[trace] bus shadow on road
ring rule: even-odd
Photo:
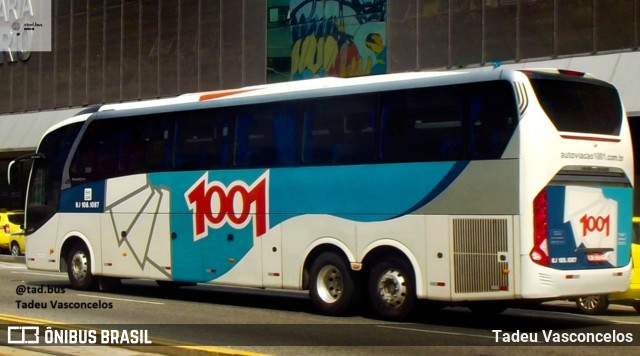
[[[159,286],[153,281],[125,280],[120,287],[102,293],[123,294],[130,296],[148,297],[163,299],[195,302],[200,303],[278,310],[314,313],[314,309],[306,292],[298,292],[274,290],[206,285],[184,286],[173,286],[167,285]]]
[[[494,314],[490,313],[474,312],[465,307],[438,307],[425,302],[420,305],[410,322],[423,324],[481,329],[490,331],[499,329],[508,331],[537,332],[550,329],[559,330],[569,330],[615,325],[615,323],[607,320],[595,318],[580,314],[575,307],[567,305],[534,305],[523,308],[509,308],[501,313]]]
[[[569,330],[602,326],[615,324],[612,322],[580,314],[572,303],[552,303],[534,304],[525,308],[509,308],[501,313],[483,312],[477,309],[473,313],[469,308],[461,306],[454,307],[437,305],[427,302],[419,302],[414,313],[405,323],[414,325],[471,328],[481,330],[514,330],[535,332],[546,329]],[[116,297],[137,297],[152,301],[173,300],[215,305],[262,309],[318,315],[310,300],[306,291],[288,291],[206,285],[185,286],[171,285],[160,286],[153,280],[124,280],[120,286],[98,293]],[[335,318],[336,323],[386,323],[387,321],[377,319],[362,300],[345,318]],[[27,284],[34,286],[51,286],[71,289],[67,280],[61,281],[32,281]],[[632,311],[614,309],[607,313],[613,316],[632,316],[638,314]]]

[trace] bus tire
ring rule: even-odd
[[[607,309],[609,304],[607,295],[589,295],[591,296],[580,297],[576,299],[576,305],[581,312],[585,314],[593,315],[597,315],[605,313]]]
[[[90,255],[86,246],[82,244],[76,244],[71,249],[67,258],[67,270],[70,283],[72,288],[79,290],[90,290],[94,288],[96,279],[94,277],[91,272],[91,262]]]
[[[394,256],[378,262],[371,269],[368,282],[369,299],[374,312],[380,317],[384,319],[398,321],[406,319],[412,312],[416,302],[415,283],[415,278],[411,266],[405,259]]]
[[[326,252],[321,254],[314,260],[310,270],[309,295],[315,307],[323,314],[336,316],[342,315],[348,311],[355,299],[356,293],[356,285],[352,273],[344,259],[334,253]]]

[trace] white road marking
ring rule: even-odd
[[[166,303],[158,302],[154,302],[138,300],[131,299],[119,298],[100,296],[92,295],[80,294],[76,294],[79,296],[93,298],[97,298],[101,299],[112,300],[130,302],[140,303],[158,305],[163,305]]]
[[[610,320],[606,319],[604,320],[619,324],[627,324],[636,325],[640,325],[640,322],[630,322],[626,321]]]
[[[473,334],[450,332],[430,330],[413,328],[385,325],[376,325],[377,327],[401,330],[420,332],[426,333],[441,334],[460,336],[471,337],[491,339],[495,339],[495,336],[488,336]]]
[[[17,263],[0,262],[0,269],[26,269],[26,267],[25,265],[15,264]]]
[[[44,276],[62,278],[68,278],[66,274],[57,274],[49,273],[29,272],[19,272],[13,271],[10,273],[17,274],[24,274],[31,275]]]

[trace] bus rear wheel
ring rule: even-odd
[[[72,247],[67,258],[67,270],[70,283],[72,288],[80,290],[88,290],[93,289],[94,285],[95,279],[91,272],[91,263],[90,256],[86,247],[86,246],[77,244]]]
[[[390,257],[392,258],[380,261],[372,267],[369,277],[369,298],[374,312],[380,317],[384,319],[397,321],[406,319],[412,311],[416,300],[415,287],[415,279],[410,264],[403,259],[398,257]]]
[[[315,307],[324,314],[331,315],[342,315],[349,309],[355,300],[356,288],[352,274],[345,260],[336,254],[329,252],[325,252],[317,257],[312,264],[310,271],[310,280],[309,291],[310,297]]]

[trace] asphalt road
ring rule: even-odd
[[[199,286],[174,289],[158,288],[154,281],[126,281],[123,287],[111,292],[85,292],[71,289],[65,274],[27,270],[20,260],[0,261],[0,323],[8,325],[19,319],[27,324],[36,322],[45,326],[61,323],[68,328],[131,330],[144,330],[154,344],[191,345],[206,345],[232,350],[280,355],[353,355],[412,354],[434,351],[440,354],[482,355],[489,354],[512,354],[535,355],[542,346],[546,354],[574,354],[578,352],[583,355],[628,354],[640,345],[640,315],[630,307],[612,306],[606,316],[591,317],[579,314],[572,303],[546,303],[534,309],[510,309],[498,315],[482,316],[460,307],[439,309],[421,305],[417,316],[406,323],[390,323],[370,318],[364,310],[340,318],[317,315],[305,293]],[[585,341],[587,335],[600,335],[600,343]],[[523,342],[525,338],[538,342]]]

